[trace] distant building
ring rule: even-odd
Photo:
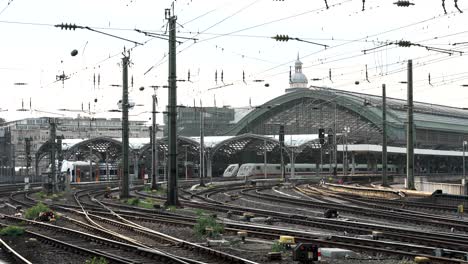
[[[179,107],[177,115],[177,134],[181,136],[199,136],[201,127],[200,125],[201,117],[201,113],[204,113],[204,136],[210,136],[221,135],[221,133],[234,124],[231,123],[235,120],[235,110],[228,107]],[[167,135],[168,120],[166,115],[164,117],[165,129],[163,134]]]
[[[295,63],[295,70],[294,74],[291,75],[291,71],[290,73],[290,77],[289,84],[290,82],[290,87],[285,90],[286,93],[291,92],[302,90],[307,90],[308,88],[308,80],[305,74],[302,73],[302,64],[303,64],[299,59],[299,55],[298,53],[297,58],[297,59]]]
[[[7,175],[11,175],[12,168],[26,167],[25,138],[31,138],[31,152],[32,162],[30,168],[34,168],[34,156],[37,151],[49,138],[49,117],[42,117],[40,118],[30,118],[7,122],[0,124],[0,176]],[[115,138],[121,137],[122,123],[120,118],[104,119],[106,118],[87,118],[79,117],[77,118],[54,118],[57,125],[56,135],[61,136],[66,139],[89,138],[105,136]],[[149,137],[149,130],[144,121],[129,121],[129,137],[134,138],[145,138]]]

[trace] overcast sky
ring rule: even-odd
[[[380,95],[382,83],[387,83],[387,96],[406,98],[406,85],[398,83],[407,79],[406,62],[412,58],[414,67],[414,100],[459,107],[468,107],[468,88],[460,86],[468,83],[468,55],[457,52],[450,54],[429,50],[424,47],[468,52],[468,44],[453,44],[468,41],[468,3],[459,0],[459,6],[465,13],[459,13],[451,0],[446,1],[446,16],[439,0],[413,0],[414,6],[398,7],[392,3],[397,0],[366,0],[363,12],[361,0],[328,0],[329,10],[325,6],[325,0],[286,0],[282,1],[262,0],[185,0],[173,2],[178,21],[178,36],[198,39],[197,41],[180,39],[183,43],[177,46],[177,79],[187,79],[189,70],[191,82],[178,82],[178,104],[199,105],[201,99],[204,106],[220,106],[227,105],[239,107],[262,104],[282,94],[289,85],[289,69],[299,55],[310,85],[314,85]],[[168,41],[161,39],[148,37],[132,29],[138,29],[165,34],[164,8],[171,8],[172,1],[130,0],[41,0],[0,0],[0,108],[9,111],[0,112],[0,117],[12,120],[27,117],[49,115],[38,111],[19,112],[22,100],[27,109],[31,98],[33,109],[75,117],[78,112],[64,112],[57,109],[80,110],[82,103],[87,111],[89,104],[96,117],[120,117],[120,113],[109,113],[108,110],[115,109],[122,94],[121,87],[111,86],[122,83],[121,54],[124,48],[131,49],[130,77],[134,79],[129,95],[135,103],[143,105],[131,111],[132,119],[148,120],[150,114],[141,112],[151,111],[151,88],[140,91],[140,86],[167,85],[167,63]],[[68,31],[52,26],[60,23],[73,23],[145,44],[135,47],[134,43],[83,29]],[[415,46],[407,48],[390,45],[363,53],[364,49],[372,49],[397,40],[407,40],[426,47]],[[278,42],[269,37],[282,34],[329,46],[326,50],[322,45],[298,41]],[[158,110],[163,111],[167,102],[167,89],[157,89],[159,105]],[[63,82],[56,82],[56,76],[64,73],[71,78]],[[70,52],[76,48],[78,55],[71,57]],[[224,83],[232,85],[216,89]],[[244,70],[246,82],[241,79]]]

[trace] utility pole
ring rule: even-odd
[[[50,154],[50,162],[51,170],[49,180],[53,182],[49,185],[50,189],[49,191],[53,193],[54,192],[55,192],[57,181],[56,166],[55,162],[56,158],[55,156],[56,152],[56,141],[55,143],[56,137],[56,125],[55,120],[51,118],[50,120],[49,118],[50,128],[50,134],[49,141],[51,145]]]
[[[157,183],[157,169],[158,171],[157,164],[157,154],[158,156],[156,141],[157,128],[156,125],[156,109],[157,99],[156,94],[152,94],[152,103],[153,101],[152,110],[152,125],[150,128],[150,132],[152,155],[152,167],[151,174],[152,172],[151,183],[151,189],[156,189],[158,188]]]
[[[169,71],[168,82],[169,86],[168,93],[169,93],[168,100],[168,117],[169,121],[168,134],[169,138],[168,142],[169,146],[169,170],[167,198],[166,205],[169,206],[176,206],[180,205],[178,200],[177,179],[178,174],[177,171],[177,127],[176,123],[177,113],[176,109],[177,103],[176,55],[176,23],[177,17],[171,14],[170,9],[165,9],[165,16],[168,20],[169,36],[169,59],[168,57]]]
[[[412,60],[408,60],[408,78],[407,83],[408,81],[407,92],[407,102],[408,106],[407,113],[408,118],[407,123],[407,185],[406,187],[411,190],[415,190],[414,175],[414,135],[413,112],[413,81],[412,64]]]
[[[386,85],[382,83],[382,127],[383,131],[382,146],[382,186],[387,187],[388,187],[387,168],[387,138],[386,117]]]
[[[122,149],[123,155],[123,175],[121,185],[121,189],[120,198],[129,198],[129,137],[128,132],[129,134],[128,109],[128,71],[129,57],[125,53],[122,59],[123,75],[123,81],[122,88],[123,86],[122,103],[122,141],[123,145]]]
[[[200,184],[198,184],[202,187],[205,187],[204,180],[205,168],[204,163],[204,112],[202,107],[202,103],[200,100],[200,161],[199,170]]]

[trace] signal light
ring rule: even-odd
[[[319,141],[322,146],[325,142],[325,138],[324,140],[325,134],[325,130],[323,128],[319,128]]]

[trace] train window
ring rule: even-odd
[[[311,170],[311,168],[305,168],[306,173],[307,172],[310,172]]]
[[[256,166],[256,170],[261,170],[261,167],[260,166]]]
[[[274,167],[278,170],[280,170],[282,168],[279,166]]]

